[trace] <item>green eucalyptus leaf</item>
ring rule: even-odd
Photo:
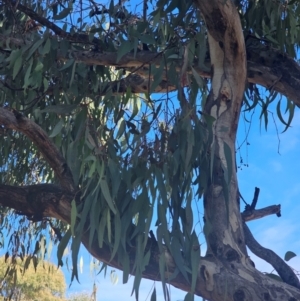
[[[200,244],[198,240],[198,238],[195,232],[196,231],[193,231],[191,239],[192,243],[191,254],[191,263],[192,275],[191,288],[191,292],[195,292],[198,275],[199,268],[200,262]]]
[[[130,270],[129,258],[128,254],[124,252],[122,263],[123,271],[123,284],[127,283],[128,281]]]
[[[109,210],[108,207],[103,213],[101,217],[101,219],[98,228],[98,244],[101,249],[103,247],[104,239],[104,235],[107,222],[107,212],[105,212]]]
[[[294,253],[295,252],[290,251],[286,252],[286,253],[284,257],[284,260],[287,261],[288,261],[294,257],[298,256]]]
[[[100,181],[100,185],[102,193],[107,203],[114,214],[116,214],[117,213],[115,205],[110,192],[107,182],[105,178],[104,178]]]
[[[190,293],[187,293],[185,296],[184,301],[194,301],[194,294]]]
[[[78,272],[78,255],[81,242],[80,237],[81,236],[75,236],[77,237],[73,238],[71,246],[72,252],[72,267],[73,265],[71,280],[72,282],[74,278],[74,276],[79,283]]]
[[[13,79],[15,79],[15,78],[18,74],[22,67],[22,63],[23,61],[22,56],[19,56],[16,60],[14,64],[13,73]]]
[[[51,41],[49,37],[46,41],[42,51],[41,52],[42,55],[44,55],[48,53],[49,53],[49,52],[51,48]]]
[[[271,273],[265,273],[266,277],[267,275],[268,277],[278,281],[282,282],[282,280],[278,275]]]
[[[62,238],[57,248],[57,254],[58,262],[58,266],[63,266],[63,263],[62,258],[64,254],[64,252],[71,237],[71,230],[70,227]]]
[[[43,44],[44,40],[45,39],[40,38],[42,39],[38,39],[32,46],[29,50],[28,54],[26,58],[26,60],[29,60],[37,49]]]
[[[56,20],[60,20],[65,18],[70,14],[71,10],[71,8],[67,7],[65,7],[65,8],[61,10],[59,14],[53,16],[53,19]]]
[[[73,199],[71,203],[71,226],[70,224],[71,228],[70,227],[72,235],[73,237],[75,234],[75,225],[77,217],[77,209],[75,199]]]
[[[74,67],[75,64],[76,66],[75,61],[74,59],[69,59],[63,66],[60,70],[61,71],[62,71],[72,66]]]
[[[128,53],[132,50],[134,49],[134,43],[130,41],[125,41],[123,42],[121,47],[119,47],[117,54],[117,59],[116,63],[118,63],[124,55]]]
[[[53,129],[53,130],[49,137],[52,138],[58,135],[61,131],[63,127],[63,121],[64,120],[60,119]]]

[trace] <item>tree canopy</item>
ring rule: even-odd
[[[260,107],[262,123],[268,128],[268,105],[277,101],[277,115],[287,130],[300,103],[300,69],[297,59],[300,36],[299,18],[300,6],[298,1],[265,0],[251,1],[213,0],[144,0],[140,3],[126,1],[99,3],[93,0],[46,1],[34,0],[0,0],[0,57],[0,180],[1,230],[10,234],[8,253],[25,257],[32,248],[33,254],[43,257],[47,250],[45,241],[54,240],[58,243],[58,264],[63,265],[62,254],[69,243],[72,251],[72,278],[78,278],[77,261],[79,247],[82,242],[92,255],[103,263],[122,270],[124,284],[131,273],[136,276],[133,289],[138,299],[138,289],[142,277],[162,282],[165,298],[169,299],[167,283],[187,292],[186,300],[192,300],[194,294],[209,300],[300,300],[300,283],[291,268],[272,251],[264,248],[255,240],[245,222],[271,214],[280,214],[280,204],[256,211],[259,190],[255,190],[254,201],[241,214],[235,158],[236,135],[241,109],[250,111]],[[270,263],[280,276],[282,283],[270,278],[256,270],[247,253],[246,245],[254,253]],[[202,254],[195,225],[200,221],[193,208],[203,200],[204,211],[204,231],[207,247],[207,254]]]
[[[61,270],[56,267],[55,265],[45,261],[38,264],[35,257],[29,257],[21,259],[22,258],[8,258],[4,256],[0,258],[0,280],[1,278],[0,300],[32,301],[36,300],[41,301],[65,300],[64,296],[66,288],[66,285],[64,275]]]

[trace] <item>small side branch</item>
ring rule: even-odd
[[[260,189],[256,187],[255,186],[255,191],[253,200],[250,206],[250,210],[254,210],[256,207],[256,205],[258,200],[259,192],[260,194]]]
[[[256,187],[255,186],[255,190],[253,199],[251,205],[247,203],[239,192],[239,195],[245,204],[246,204],[244,212],[241,213],[243,220],[246,222],[264,217],[272,214],[276,214],[279,218],[281,215],[281,206],[279,205],[274,205],[257,210],[255,210],[257,203],[260,191],[260,189]]]
[[[269,215],[275,214],[279,214],[281,209],[281,205],[272,205],[261,209],[248,211],[245,211],[241,213],[243,220],[246,222],[262,218]]]

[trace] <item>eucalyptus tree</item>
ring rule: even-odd
[[[297,62],[297,49],[299,41],[299,1],[166,0],[135,2],[120,1],[100,4],[93,0],[77,1],[2,0],[0,38],[1,101],[0,116],[1,176],[0,195],[2,231],[13,234],[8,252],[25,256],[31,243],[35,242],[35,253],[45,254],[45,239],[58,240],[58,263],[63,264],[62,255],[67,245],[71,245],[74,277],[78,278],[77,259],[79,247],[82,242],[89,252],[104,264],[123,270],[123,282],[127,282],[129,274],[135,275],[134,288],[137,297],[141,277],[161,281],[166,299],[169,299],[167,283],[187,292],[186,299],[191,300],[194,294],[209,300],[300,300],[300,283],[292,270],[274,252],[259,245],[245,224],[249,220],[270,214],[280,214],[280,206],[271,206],[260,211],[255,209],[258,194],[256,190],[254,202],[241,213],[235,159],[235,143],[241,109],[250,110],[258,106],[262,108],[261,117],[267,125],[267,108],[271,102],[278,101],[277,110],[278,116],[288,129],[296,106],[300,105],[300,68]],[[270,278],[256,270],[247,253],[246,245],[257,255],[271,263],[283,282]],[[207,247],[207,254],[201,254],[196,227],[195,204],[203,199],[204,231]],[[288,121],[281,111],[281,99],[277,95],[286,97]],[[261,97],[260,89],[265,89],[267,97]]]

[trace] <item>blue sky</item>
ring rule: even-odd
[[[263,246],[273,250],[282,257],[289,250],[299,255],[300,247],[300,236],[298,231],[300,227],[300,162],[299,158],[300,142],[300,111],[296,110],[292,125],[285,133],[280,134],[284,128],[276,116],[276,108],[273,109],[275,124],[270,116],[268,128],[266,132],[263,125],[260,129],[259,112],[258,108],[253,116],[251,128],[247,140],[249,144],[243,144],[240,153],[244,162],[249,167],[243,167],[238,173],[240,191],[246,201],[250,203],[253,197],[255,187],[260,187],[260,193],[257,208],[278,204],[282,205],[282,216],[279,218],[275,215],[247,223],[255,237]],[[117,285],[111,282],[109,269],[106,278],[101,275],[96,276],[95,271],[90,271],[90,262],[92,258],[82,247],[81,254],[84,262],[83,273],[79,275],[81,284],[74,281],[68,292],[81,291],[91,291],[95,280],[98,288],[96,299],[100,301],[131,300],[136,300],[131,294],[133,280],[132,276],[128,284],[122,285],[122,271],[116,271],[119,278]],[[143,280],[140,289],[140,301],[150,300],[154,281]],[[252,259],[256,263],[256,268],[262,272],[272,272],[272,267],[249,252]],[[244,140],[249,124],[240,119],[238,139],[239,143]],[[186,293],[170,287],[172,301],[183,300]],[[291,259],[289,263],[296,271],[300,271],[300,256]],[[161,285],[158,281],[155,285],[157,292],[157,300],[163,300]],[[203,213],[202,200],[198,204],[200,213]],[[70,273],[65,271],[67,283],[69,283]],[[203,300],[197,296],[196,300]],[[201,242],[205,240],[200,237]],[[276,126],[279,133],[277,135]]]

